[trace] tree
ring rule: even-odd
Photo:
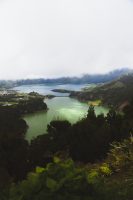
[[[95,110],[93,105],[90,105],[88,111],[87,117],[88,119],[92,119],[92,120],[96,118]]]

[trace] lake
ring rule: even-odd
[[[36,85],[32,84],[34,85],[24,85],[17,87],[12,88],[15,90],[16,90],[20,92],[29,93],[33,91],[40,93],[38,94],[46,95],[51,94],[49,95],[64,96],[69,96],[69,93],[62,93],[54,92],[51,90],[56,89],[62,89],[71,90],[78,91],[85,87],[93,87],[97,84],[59,84],[61,85],[57,84],[56,85],[54,84],[34,84]]]
[[[86,85],[74,85],[68,84],[66,85],[25,85],[18,87],[14,88],[14,89],[19,91],[20,92],[24,92],[28,93],[34,91],[44,95],[47,94],[52,94],[57,95],[57,97],[50,99],[46,99],[45,101],[49,109],[47,112],[43,111],[34,113],[33,114],[29,114],[24,117],[29,127],[27,131],[26,137],[29,141],[35,137],[39,135],[47,132],[47,126],[50,122],[51,121],[55,119],[66,119],[73,123],[77,122],[80,119],[86,116],[89,106],[87,103],[83,103],[78,101],[79,100],[73,99],[68,97],[69,94],[56,93],[51,91],[53,89],[61,89],[76,90],[81,90],[82,88],[88,86]],[[100,106],[96,106],[95,108],[96,114],[104,113],[105,115],[108,111],[108,109],[104,107]],[[91,88],[91,85],[87,85],[90,86]]]

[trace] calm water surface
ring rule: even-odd
[[[47,126],[50,122],[51,121],[55,119],[66,119],[73,123],[77,122],[80,119],[86,116],[89,105],[86,103],[82,103],[75,99],[70,98],[69,99],[68,94],[64,94],[63,97],[58,97],[62,95],[62,94],[60,93],[54,93],[57,97],[50,99],[45,100],[46,103],[49,109],[47,112],[43,111],[32,114],[26,115],[24,118],[26,121],[29,127],[27,131],[26,137],[29,141],[33,138],[39,135],[47,132]],[[79,90],[87,85],[72,85],[68,84],[70,85],[29,85],[13,88],[21,92],[25,92],[27,93],[33,91],[37,92],[41,94],[53,94],[52,89],[57,89],[57,88],[73,90]],[[104,107],[100,106],[96,106],[95,108],[96,114],[104,113],[105,114],[107,113],[108,109]]]
[[[67,84],[63,85],[65,84],[59,84],[61,85],[57,84],[58,85],[52,84],[34,84],[36,85],[32,84],[34,85],[24,85],[17,87],[12,88],[15,90],[16,90],[20,92],[29,93],[33,91],[38,92],[40,94],[45,95],[52,94],[50,95],[63,96],[69,96],[69,94],[67,93],[61,93],[51,91],[54,89],[62,89],[71,90],[78,91],[82,89],[82,88],[88,86],[86,87],[90,87],[95,86],[95,84],[91,85],[93,84]]]

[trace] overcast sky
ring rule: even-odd
[[[69,76],[87,73],[103,73],[113,69],[125,67],[133,68],[133,0],[0,0],[0,79],[30,78],[45,77]]]

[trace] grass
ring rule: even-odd
[[[102,103],[102,102],[99,98],[98,100],[90,101],[87,103],[90,105],[96,106],[100,106]]]

